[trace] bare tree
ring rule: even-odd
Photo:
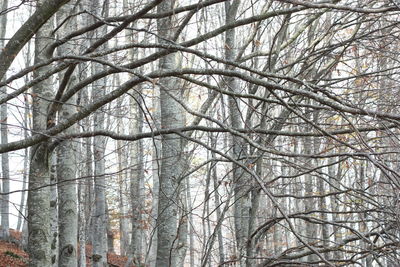
[[[5,193],[1,200],[0,214],[1,216],[1,223],[0,238],[6,240],[9,238],[9,197],[8,193],[10,190],[10,184],[9,157],[8,153],[3,153],[1,157],[2,181],[2,192]],[[7,103],[3,103],[0,108],[0,115],[1,125],[0,129],[1,135],[1,143],[4,144],[8,143],[8,128],[7,124],[8,122],[7,117],[8,119]],[[7,25],[7,13],[2,15],[0,21],[1,24],[0,29],[0,47],[3,48]],[[8,7],[8,0],[2,0],[0,3],[0,10],[5,11]],[[1,94],[6,96],[7,92],[7,87],[5,86],[1,88]]]
[[[31,150],[30,162],[28,203],[33,203],[28,206],[28,251],[30,255],[30,261],[29,266],[38,266],[51,267],[50,249],[51,245],[50,240],[50,192],[49,183],[50,185],[49,161],[51,153],[48,142],[42,142],[35,145]],[[38,84],[32,88],[33,99],[32,102],[32,130],[36,132],[41,132],[46,130],[48,125],[47,116],[47,112],[49,105],[49,101],[53,96],[53,80],[50,76],[50,78]],[[35,55],[34,64],[48,60],[49,56],[46,52],[49,45],[47,41],[50,36],[53,29],[53,19],[44,20],[44,25],[36,32],[35,47]],[[52,68],[48,65],[34,72],[34,76],[37,77]],[[38,7],[47,4],[45,1],[38,1]]]
[[[256,1],[206,0],[202,1],[120,0],[113,1],[39,1],[32,16],[18,26],[10,39],[3,42],[0,54],[0,88],[7,88],[0,97],[0,104],[8,107],[8,139],[0,144],[0,154],[19,159],[22,149],[31,149],[28,195],[29,252],[32,266],[50,266],[50,217],[60,225],[60,264],[76,266],[78,207],[79,198],[80,225],[81,261],[86,242],[93,244],[93,263],[99,267],[107,264],[107,232],[120,231],[119,241],[128,257],[128,263],[156,266],[208,266],[232,264],[242,266],[325,266],[350,265],[389,266],[398,263],[399,225],[398,191],[399,187],[398,96],[399,66],[397,56],[399,7],[395,1],[304,1],[300,0]],[[23,57],[22,48],[31,40],[35,42],[35,61],[22,68],[19,63]],[[13,181],[20,163],[10,161],[10,193],[3,185],[2,200],[18,191]],[[32,128],[21,115],[25,98],[32,99]],[[49,160],[58,150],[58,180],[50,181]],[[13,3],[0,11],[1,18],[27,8],[25,0],[20,6]],[[59,203],[59,216],[52,215],[50,204]],[[58,188],[59,197],[50,201],[51,187]],[[31,134],[20,134],[23,128],[28,128]],[[124,191],[129,186],[130,201]],[[77,195],[77,183],[83,186]]]

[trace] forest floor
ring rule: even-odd
[[[17,243],[22,243],[20,242],[10,242],[0,241],[0,267],[26,267],[28,262],[29,256]],[[114,267],[124,267],[128,257],[121,256],[113,253],[108,253],[108,262],[109,266]],[[91,262],[92,248],[89,244],[86,247],[86,255],[87,267],[91,267]],[[15,240],[20,241],[22,236],[20,232],[10,229],[11,240]]]

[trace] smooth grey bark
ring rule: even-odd
[[[326,210],[327,212],[328,207],[327,198],[323,197],[325,198],[319,198],[318,201],[318,206],[319,210],[323,211],[321,214],[321,219],[325,221],[328,221],[328,216]],[[330,243],[329,241],[330,237],[329,232],[329,226],[330,225],[326,224],[321,225],[322,238],[322,242],[324,247],[329,247]],[[325,182],[323,179],[319,178],[317,181],[317,187],[320,194],[325,194],[326,190],[327,192],[327,187]],[[314,137],[313,144],[314,153],[317,154],[320,152],[321,141],[319,137]],[[313,123],[318,124],[319,117],[320,113],[319,111],[314,111],[313,116]],[[324,253],[324,257],[328,259],[330,255],[330,253]],[[315,165],[318,166],[319,161],[317,158],[315,161]]]
[[[156,267],[177,266],[177,259],[179,251],[178,222],[178,206],[179,184],[181,180],[183,159],[181,138],[177,135],[173,134],[163,135],[162,144],[162,155],[161,162],[159,195],[157,225],[158,227],[157,254]],[[181,99],[181,91],[177,79],[172,77],[160,79],[159,84],[161,85],[160,94],[161,128],[170,127],[174,128],[183,126],[183,118],[180,104],[175,101],[173,97]],[[173,40],[175,21],[174,15],[157,20],[157,27],[159,38],[158,42],[162,44],[168,44],[168,40]],[[170,54],[159,60],[159,69],[164,70],[175,69],[177,66],[176,54]],[[171,10],[175,5],[175,0],[166,0],[157,6],[157,12],[160,13]]]
[[[107,227],[106,204],[106,198],[105,193],[106,183],[104,174],[105,172],[105,162],[104,158],[105,154],[105,137],[101,136],[96,136],[93,141],[94,153],[94,168],[95,186],[94,190],[95,196],[94,202],[93,227],[93,267],[103,267],[107,265]],[[94,120],[94,130],[100,130],[104,129],[104,113],[100,110],[95,113]],[[96,84],[95,87],[96,95],[101,94],[106,89],[105,81],[102,81],[103,84]]]
[[[2,183],[2,193],[4,193],[1,198],[0,210],[1,216],[1,220],[0,239],[7,240],[9,237],[9,199],[10,197],[8,193],[10,190],[9,163],[9,153],[1,153]],[[1,127],[0,125],[1,144],[8,144],[8,118],[7,103],[5,103],[0,105],[0,117]],[[0,49],[4,48],[4,40],[6,32],[7,22],[7,14],[0,17]],[[8,6],[8,0],[2,0],[0,3],[0,10],[5,10]],[[7,95],[7,87],[5,86],[0,89],[0,95]]]
[[[84,161],[85,169],[85,173],[84,188],[81,190],[84,190],[84,198],[83,203],[84,203],[85,233],[85,240],[87,244],[93,244],[93,228],[92,223],[94,219],[93,215],[94,209],[93,210],[94,200],[94,180],[93,161],[92,138],[86,138],[83,145],[85,159]],[[82,103],[90,103],[90,101],[87,90],[83,90],[81,95],[81,99]],[[83,130],[87,130],[91,128],[91,122],[90,118],[86,118],[83,122]]]
[[[150,243],[148,259],[145,263],[149,263],[150,267],[156,267],[157,249],[157,238],[158,234],[157,221],[158,212],[159,196],[159,177],[160,171],[159,160],[161,156],[162,143],[159,137],[153,137],[152,162],[152,180],[153,184],[152,191],[152,205],[151,220],[152,230],[150,234],[151,238]],[[161,128],[161,117],[159,95],[160,97],[160,91],[158,87],[155,87],[153,93],[154,97],[152,102],[154,111],[153,114],[153,119],[154,126],[157,130]]]
[[[104,158],[105,154],[105,138],[101,136],[96,136],[93,143],[94,149],[94,158],[95,162],[94,166],[95,188],[94,214],[93,231],[93,262],[94,266],[104,267],[106,263],[107,243],[107,227],[106,204],[105,188],[106,184],[104,173],[105,173],[105,162]],[[99,130],[104,129],[104,114],[100,111],[95,113],[94,126],[94,130]],[[105,90],[105,84],[100,86],[99,91]]]
[[[9,158],[9,153],[2,153],[1,157],[2,175],[2,193],[4,193],[1,199],[1,224],[0,239],[7,240],[10,234],[9,231],[9,199],[10,195],[7,193],[10,191]],[[0,119],[2,123],[0,128],[1,134],[1,141],[3,144],[8,143],[8,138],[7,113],[7,103],[1,105],[0,110]]]
[[[142,186],[144,182],[143,143],[141,139],[130,144],[130,192],[132,213],[132,217],[131,221],[132,225],[132,235],[130,252],[133,259],[133,264],[141,264],[143,260],[142,244],[143,232],[142,220],[144,207],[143,205],[144,201],[143,189]],[[137,134],[142,132],[142,124],[143,116],[139,106],[141,102],[140,99],[141,98],[138,92],[132,92],[130,100],[130,114],[131,112],[130,131],[131,134]]]
[[[86,237],[86,228],[87,220],[85,212],[85,206],[88,205],[85,201],[86,200],[85,196],[85,192],[86,188],[85,181],[81,181],[78,186],[78,241],[78,266],[81,267],[86,267],[86,246],[87,242]]]
[[[117,156],[118,166],[118,196],[119,220],[120,242],[120,253],[122,256],[126,256],[128,252],[129,246],[129,233],[128,228],[127,209],[126,205],[129,203],[126,198],[127,190],[126,186],[127,172],[126,170],[127,166],[127,159],[128,155],[127,147],[126,143],[119,139],[116,143]],[[123,111],[123,97],[120,97],[117,102],[117,107],[121,107],[118,112],[117,125],[117,129],[118,133],[123,133],[123,118],[127,115]],[[119,84],[119,76],[118,74],[114,82],[114,83]]]
[[[78,229],[78,267],[86,267],[86,246],[88,242],[87,234],[90,217],[91,203],[90,201],[92,192],[91,188],[93,179],[92,164],[91,157],[88,157],[87,149],[91,150],[90,142],[90,138],[88,138],[82,142],[78,152],[80,156],[78,156],[78,160],[82,165],[79,172],[80,177],[84,177],[84,179],[78,180]],[[88,103],[87,89],[80,92],[78,97],[79,101],[78,106],[82,103]],[[83,79],[87,76],[86,69],[81,65],[78,66],[78,71],[80,74],[80,78]],[[89,125],[88,118],[82,122],[82,126],[83,130]]]
[[[80,174],[86,179],[79,180],[78,194],[79,200],[78,236],[79,250],[78,267],[86,267],[86,245],[91,244],[92,236],[91,231],[92,229],[90,224],[92,216],[93,194],[93,164],[92,145],[91,138],[86,138],[82,144],[80,162],[82,162],[83,168]],[[79,105],[82,103],[90,103],[87,90],[82,90],[78,98],[80,101]],[[90,129],[90,119],[86,118],[82,124],[82,131]],[[86,69],[80,65],[78,67],[81,79],[87,76]]]
[[[51,246],[50,227],[50,220],[51,216],[50,209],[50,186],[49,161],[50,153],[47,142],[43,142],[35,145],[31,148],[28,194],[28,241],[27,248],[30,256],[29,263],[30,267],[51,267],[51,255],[50,250]],[[52,99],[53,93],[53,85],[52,78],[49,78],[36,85],[32,89],[33,100],[32,107],[32,130],[36,133],[45,131],[47,127],[47,112],[49,104],[48,99]],[[46,18],[47,23],[36,32],[35,47],[35,53],[34,64],[48,60],[48,55],[43,52],[46,50],[53,26],[53,19]],[[34,77],[40,76],[40,74],[49,70],[52,66],[47,66],[34,71]],[[42,10],[44,1],[38,1],[38,10]]]
[[[248,237],[251,199],[249,191],[250,182],[248,174],[243,171],[241,167],[234,164],[233,167],[232,177],[235,189],[234,220],[237,251],[239,255],[237,255],[240,261],[240,266],[245,266],[247,249],[246,251],[246,244]],[[242,128],[243,123],[241,119],[240,100],[229,96],[228,100],[230,123],[231,127],[236,128]],[[228,29],[225,34],[225,56],[227,60],[235,61],[237,52],[236,29]],[[238,136],[232,136],[232,157],[235,159],[246,157],[247,152],[246,146],[243,141]],[[234,22],[240,4],[240,0],[236,0],[231,2],[225,2],[225,22],[228,24]],[[238,94],[240,91],[238,80],[233,77],[228,77],[224,79],[228,90]],[[233,69],[230,65],[227,69]]]
[[[59,245],[58,258],[60,267],[77,267],[77,261],[78,214],[77,212],[78,204],[77,186],[76,175],[76,165],[77,143],[73,140],[64,140],[57,146],[57,163],[58,197],[58,215],[59,237]],[[69,118],[77,112],[76,105],[76,94],[67,101],[63,103],[58,113],[59,122],[61,123]],[[73,16],[59,29],[60,35],[65,35],[75,30],[77,26],[76,16]],[[66,5],[60,9],[57,19],[58,24],[61,24],[69,14],[73,12],[72,5]],[[58,54],[61,56],[70,53],[76,52],[75,46],[70,42],[65,44],[58,49]],[[72,73],[67,86],[67,90],[76,83],[77,78],[75,73]],[[74,125],[65,130],[65,134],[77,132],[77,127]],[[61,73],[60,80],[64,77]]]
[[[93,244],[93,233],[94,227],[93,228],[94,215],[93,217],[94,211],[94,201],[95,197],[94,192],[94,171],[93,167],[94,163],[93,149],[93,141],[91,138],[87,138],[85,143],[86,153],[85,152],[86,160],[87,180],[86,184],[85,197],[85,201],[87,204],[85,208],[86,228],[86,242],[89,244]]]
[[[128,251],[129,243],[129,233],[128,228],[127,213],[125,205],[127,201],[125,199],[126,189],[126,185],[125,180],[127,177],[126,173],[124,170],[126,167],[126,159],[123,155],[126,153],[125,148],[123,148],[121,142],[117,142],[118,144],[118,159],[119,171],[118,175],[119,193],[119,220],[120,242],[120,253],[122,256],[126,256]]]
[[[144,167],[143,140],[137,140],[129,144],[130,149],[129,153],[130,161],[130,193],[132,214],[131,221],[131,237],[129,258],[134,264],[139,265],[144,261],[143,244],[143,228],[144,192]],[[129,97],[129,110],[131,119],[129,123],[129,133],[133,135],[142,133],[143,123],[143,114],[141,108],[142,102],[141,87],[140,85],[131,90]],[[138,43],[138,36],[133,30],[126,30],[126,42],[129,44],[134,43]],[[130,62],[134,62],[138,60],[139,56],[136,49],[130,49],[128,56]],[[123,5],[125,9],[129,10],[129,5],[128,1],[124,0]],[[132,27],[137,28],[136,23]]]
[[[313,223],[305,221],[304,225],[308,244],[314,244],[318,238],[317,233],[317,227]],[[315,190],[315,179],[312,174],[308,174],[304,176],[304,196],[308,197],[312,196]],[[311,197],[304,200],[304,212],[310,212],[315,209],[317,203],[315,199]],[[310,154],[313,150],[313,141],[311,137],[305,137],[303,144],[303,149],[304,153]],[[311,262],[318,259],[313,253],[306,258]],[[306,167],[313,169],[313,162],[314,161],[310,160],[305,163]],[[308,119],[310,119],[311,115],[309,110],[305,112]],[[306,130],[310,130],[312,126],[306,125]]]
[[[106,140],[104,136],[95,136],[93,140],[94,170],[94,209],[92,225],[93,229],[93,252],[92,261],[93,267],[103,267],[107,266],[107,254],[108,250],[107,235],[107,226],[108,222],[107,217],[106,200],[105,157],[105,150]],[[106,79],[104,78],[94,82],[92,85],[92,97],[95,99],[102,98],[105,94],[107,83]],[[91,11],[94,15],[101,16],[108,14],[108,6],[109,2],[105,0],[104,5],[98,0],[89,2]],[[103,108],[99,108],[94,114],[94,130],[105,130],[105,116]],[[104,67],[95,63],[92,66],[92,73],[96,73],[104,70]],[[104,28],[100,31],[95,31],[95,37],[104,36],[106,33],[106,28]],[[103,11],[98,9],[103,6]],[[91,42],[96,42],[94,38]]]
[[[58,202],[57,169],[57,153],[53,152],[49,160],[50,168],[50,181],[51,185],[50,188],[50,207],[51,219],[50,223],[51,231],[51,261],[53,267],[58,267],[58,248],[59,244],[58,235],[59,235],[58,228]]]

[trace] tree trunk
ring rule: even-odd
[[[58,250],[59,246],[58,215],[58,209],[57,176],[57,153],[53,152],[50,159],[50,181],[51,185],[50,190],[50,206],[51,220],[50,224],[51,230],[51,259],[53,267],[58,267]]]
[[[59,235],[59,266],[68,267],[77,267],[77,248],[78,226],[77,202],[78,198],[77,192],[76,169],[77,159],[76,161],[77,147],[75,140],[64,140],[57,146],[57,166],[58,188],[58,199],[59,211],[58,215]],[[59,118],[60,124],[77,112],[76,105],[76,94],[62,105],[59,114]],[[77,26],[76,17],[72,17],[61,27],[61,32],[67,34],[74,31]],[[60,9],[61,16],[57,17],[58,24],[61,24],[70,13],[72,13],[71,6],[68,5]],[[63,51],[75,52],[74,46],[69,42],[60,47],[58,54],[61,56],[67,54]],[[76,83],[76,75],[73,73],[69,79],[67,90]],[[77,126],[72,126],[65,130],[66,134],[77,132]]]
[[[140,139],[131,143],[131,149],[130,153],[131,161],[130,174],[131,178],[130,187],[130,192],[132,207],[132,230],[131,251],[134,264],[139,264],[143,261],[142,246],[143,229],[142,226],[142,213],[144,209],[144,203],[143,188],[142,188],[144,177],[143,148],[143,143]],[[142,123],[143,116],[139,107],[139,104],[135,101],[141,102],[139,93],[134,92],[132,95],[136,98],[130,98],[130,108],[131,116],[130,134],[132,135],[141,133]]]
[[[49,185],[50,181],[49,168],[49,151],[47,142],[35,144],[31,149],[28,192],[28,251],[30,256],[29,263],[29,267],[51,267],[50,244],[51,239],[50,234],[50,221],[51,217],[50,210],[50,189]],[[36,85],[32,89],[33,102],[32,105],[32,130],[36,133],[46,130],[47,126],[47,112],[49,104],[48,99],[52,99],[53,91],[53,85],[52,78],[49,78]],[[48,44],[48,38],[50,38],[53,26],[53,20],[49,19],[37,32],[35,42],[35,55],[34,64],[44,61],[48,59],[45,52]],[[34,77],[38,76],[42,73],[51,69],[51,66],[47,66],[34,71]],[[45,1],[38,0],[38,10]]]
[[[118,184],[119,188],[118,191],[119,220],[120,242],[120,255],[125,256],[128,254],[129,240],[128,222],[127,215],[127,208],[126,206],[128,203],[126,199],[127,191],[126,185],[127,173],[126,169],[127,167],[127,152],[126,143],[120,140],[116,142],[117,157],[118,163]],[[118,116],[117,125],[117,132],[121,134],[125,133],[124,132],[123,127],[123,119],[126,115],[121,107],[123,106],[123,97],[120,97],[117,102],[117,106],[120,107]],[[115,80],[115,85],[120,84],[119,77],[118,75]]]
[[[151,240],[150,244],[148,262],[151,267],[156,267],[157,249],[157,238],[158,234],[157,221],[158,212],[159,196],[159,176],[160,172],[159,159],[161,156],[162,146],[160,137],[154,137],[153,143],[152,156],[152,180],[153,184],[152,191],[152,197],[151,224],[153,227],[151,233]],[[160,104],[159,98],[160,94],[160,91],[158,87],[155,87],[153,93],[153,105],[154,111],[153,116],[154,122],[154,126],[157,130],[161,128],[160,119],[161,121]]]
[[[94,155],[95,165],[94,169],[95,185],[94,217],[93,226],[93,267],[103,267],[107,265],[107,227],[106,204],[106,200],[105,191],[106,185],[104,173],[105,173],[105,162],[104,158],[105,154],[105,138],[102,136],[96,136],[93,143],[94,149]],[[95,113],[95,117],[94,130],[100,130],[104,129],[104,113],[100,112]],[[101,85],[95,89],[95,91],[102,92],[105,88],[105,84]]]
[[[90,138],[86,138],[81,144],[78,152],[80,155],[78,161],[82,163],[83,167],[80,169],[79,176],[85,178],[78,181],[78,231],[78,267],[86,267],[86,246],[88,242],[88,226],[90,221],[91,199],[93,181],[92,160]],[[87,92],[87,89],[79,92],[78,102],[77,105],[85,104],[89,103]],[[87,78],[87,74],[86,69],[80,65],[78,67],[81,79]],[[89,119],[85,119],[82,124],[82,131],[90,127]]]
[[[107,260],[107,227],[106,204],[106,197],[105,193],[106,183],[104,174],[105,172],[105,162],[104,158],[105,154],[105,138],[102,136],[96,136],[93,143],[94,149],[94,157],[95,165],[94,169],[95,185],[94,216],[93,227],[93,267],[102,267],[106,266]],[[100,111],[95,114],[94,121],[94,130],[104,130],[104,113]],[[98,84],[93,92],[99,97],[105,89],[105,82],[103,79],[104,84]]]
[[[162,143],[162,156],[161,163],[158,214],[157,223],[158,227],[157,254],[157,267],[177,266],[178,246],[177,226],[178,224],[178,197],[179,191],[178,187],[181,179],[182,165],[183,154],[182,156],[181,138],[177,135],[169,134],[163,136]],[[183,118],[180,105],[175,101],[173,97],[181,99],[181,91],[176,78],[170,77],[161,79],[159,82],[161,86],[160,98],[161,120],[161,128],[178,128],[183,126]],[[157,20],[157,26],[159,37],[159,43],[164,44],[168,44],[168,40],[172,40],[174,33],[174,16],[171,16]],[[161,70],[173,69],[177,67],[176,54],[171,54],[160,59],[159,66]],[[166,0],[157,6],[157,12],[160,13],[172,10],[176,2],[173,0]]]
[[[85,199],[85,194],[86,188],[85,181],[79,183],[78,192],[79,207],[78,228],[78,245],[79,243],[78,252],[79,250],[78,255],[79,255],[78,260],[78,266],[81,267],[86,267],[86,228],[87,220],[85,212],[85,205],[88,205],[88,203],[85,203],[86,197]]]
[[[93,267],[103,267],[107,266],[107,223],[106,196],[105,192],[106,188],[105,169],[105,136],[95,136],[93,141],[94,153],[94,171],[95,185],[94,192],[95,198],[94,202],[93,227]],[[103,78],[93,83],[93,97],[96,99],[100,98],[105,95],[106,85],[106,79]],[[100,109],[94,113],[94,130],[97,131],[105,129],[104,121],[105,117],[103,109]],[[99,7],[101,6],[100,1],[96,0],[91,3],[92,13],[100,16]],[[92,64],[92,72],[95,73],[102,71],[104,67],[97,64]],[[108,1],[105,2],[103,15],[108,14]],[[97,32],[95,36],[101,36],[105,34],[105,32]]]
[[[2,192],[0,212],[1,212],[1,222],[0,239],[7,240],[9,237],[9,194],[10,189],[9,164],[9,158],[8,153],[1,153],[2,181]],[[7,103],[5,103],[0,106],[0,118],[1,124],[0,128],[1,136],[1,144],[7,144],[8,140],[7,111]],[[4,40],[6,32],[7,22],[7,14],[1,15],[0,24],[0,48],[2,49],[4,46]],[[0,10],[5,10],[8,6],[8,0],[0,0]],[[2,96],[7,94],[7,86],[0,88],[0,93]]]
[[[234,164],[233,168],[232,177],[234,183],[235,191],[234,217],[235,223],[236,246],[239,254],[238,257],[240,260],[240,266],[245,266],[246,256],[245,258],[248,236],[250,212],[250,194],[248,188],[250,181],[247,173],[245,173],[241,167]],[[237,50],[237,45],[235,29],[228,29],[225,34],[225,56],[227,60],[235,61]],[[233,97],[228,97],[228,103],[230,115],[230,124],[232,128],[242,128],[243,126],[241,119],[240,103]],[[245,157],[247,152],[244,142],[239,137],[233,136],[232,139],[232,158],[237,159]],[[236,0],[232,2],[225,2],[225,7],[226,23],[232,23],[235,19],[240,2],[239,0]],[[226,87],[231,91],[235,93],[240,93],[239,84],[236,78],[232,77],[227,77],[225,80]],[[228,68],[233,69],[230,65]]]
[[[77,190],[75,177],[76,163],[75,157],[77,148],[74,141],[65,141],[60,144],[57,150],[58,152],[57,160],[58,164],[57,169],[58,182],[59,212],[58,219],[59,217],[59,266],[66,266],[70,267],[77,266],[77,231],[78,225],[77,202]],[[63,106],[61,110],[62,117],[67,118],[75,111],[72,105],[70,106]],[[75,132],[75,127],[70,127],[67,131]]]

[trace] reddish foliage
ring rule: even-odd
[[[28,254],[17,245],[12,243],[9,243],[4,241],[0,241],[0,267],[26,267],[28,260]],[[128,257],[121,256],[113,253],[108,253],[107,257],[108,259],[108,264],[113,267],[124,267]],[[91,245],[86,245],[86,255],[87,267],[91,267],[92,247]],[[11,239],[20,241],[22,236],[21,232],[14,230],[10,229]]]
[[[28,261],[28,254],[21,249],[16,245],[11,243],[3,242],[5,241],[0,241],[0,267],[23,267],[27,266],[26,264]]]
[[[127,257],[118,255],[114,253],[108,253],[107,256],[108,260],[108,264],[113,267],[124,267],[127,260]],[[91,267],[92,249],[92,245],[86,245],[86,257],[87,267]],[[132,267],[134,267],[133,264]]]

